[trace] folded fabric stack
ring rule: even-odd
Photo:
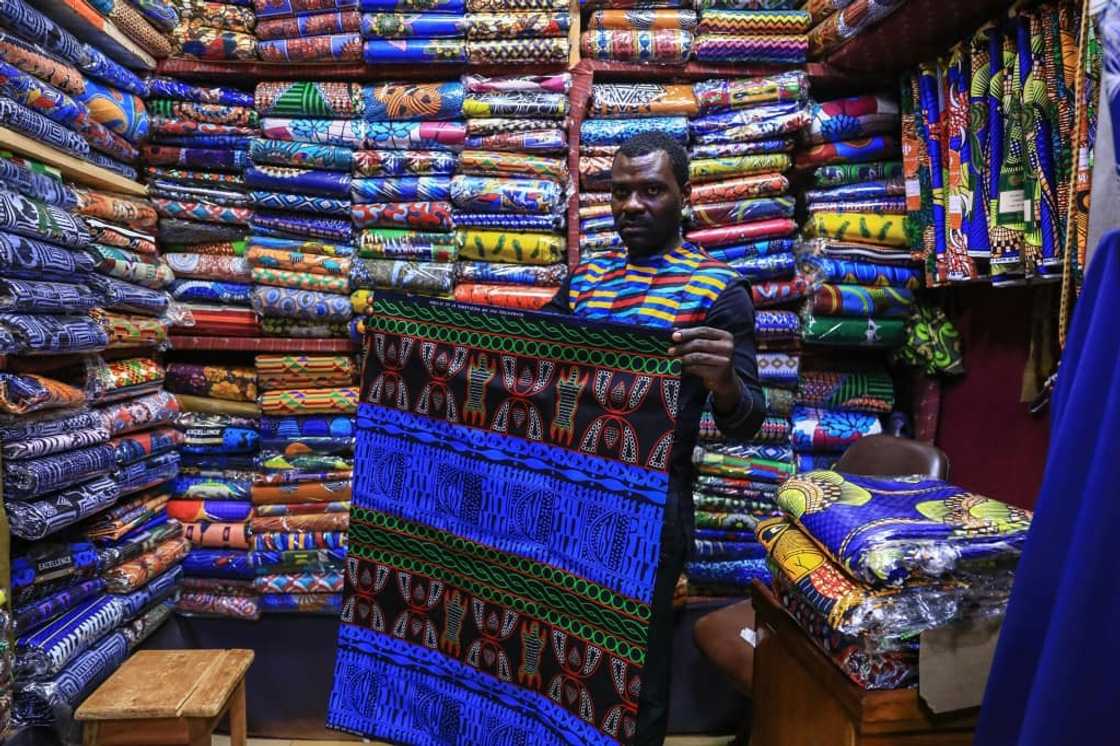
[[[164,0],[177,9],[181,20],[172,34],[179,45],[178,56],[210,61],[252,60],[258,58],[258,43],[254,31],[256,24],[256,16],[249,0]],[[268,0],[266,4],[270,6],[283,5],[272,0]]]
[[[1014,7],[950,50],[941,60],[921,65],[905,77],[902,94],[904,151],[916,155],[905,163],[910,213],[912,246],[925,257],[927,284],[931,286],[988,278],[997,287],[1060,279],[1066,267],[1067,289],[1079,285],[1085,259],[1096,118],[1095,96],[1101,62],[1091,20],[1083,19],[1083,3],[1065,0]],[[1002,90],[988,81],[1005,82]]]
[[[171,603],[181,572],[179,565],[187,550],[187,542],[178,535],[182,528],[172,521],[161,525],[143,526],[120,536],[120,540],[98,546],[86,540],[37,544],[27,550],[17,550],[12,560],[13,616],[16,636],[12,663],[16,682],[12,714],[14,727],[49,726],[69,722],[76,707],[170,616]]]
[[[812,122],[803,137],[802,149],[797,154],[798,165],[812,170],[816,187],[805,192],[809,218],[803,233],[814,240],[803,246],[803,268],[812,279],[814,288],[803,314],[803,338],[809,344],[848,347],[896,348],[905,342],[907,321],[915,304],[914,291],[922,285],[921,272],[913,266],[906,223],[904,185],[900,175],[898,129],[899,113],[894,101],[871,94],[811,105]]]
[[[72,190],[78,201],[75,211],[85,221],[93,238],[86,251],[95,264],[95,273],[89,276],[88,283],[98,298],[98,309],[92,313],[108,334],[108,349],[144,347],[163,344],[167,338],[167,328],[175,316],[166,290],[173,284],[174,276],[169,264],[160,254],[156,239],[158,216],[155,200],[138,199],[74,186]]]
[[[109,344],[109,335],[94,316],[94,308],[103,304],[95,286],[95,260],[82,249],[92,245],[96,231],[77,213],[79,195],[55,173],[34,162],[8,155],[0,155],[0,334],[0,352],[7,354],[81,353],[105,349]]]
[[[342,356],[261,355],[256,360],[262,410],[260,472],[252,486],[253,586],[260,595],[260,611],[337,614],[341,606],[342,580],[347,543],[353,466],[354,418],[357,409],[356,366],[353,357]]]
[[[173,361],[168,367],[167,385],[183,405],[175,424],[183,439],[181,473],[170,486],[169,516],[183,523],[185,536],[192,548],[184,563],[184,587],[176,606],[178,613],[255,619],[259,614],[253,593],[248,592],[250,536],[249,521],[251,512],[250,491],[256,472],[260,445],[257,373],[254,367],[241,365],[206,365]],[[244,580],[244,594],[229,589]]]
[[[355,315],[369,314],[376,290],[383,289],[447,296],[453,291],[455,263],[458,251],[452,231],[451,206],[452,178],[467,131],[461,119],[465,88],[458,80],[427,83],[384,83],[363,88],[363,123],[367,129],[363,149],[355,154],[352,194],[354,223],[360,231],[358,253],[351,270],[352,308]]]
[[[879,364],[859,364],[856,360],[845,363],[824,363],[802,371],[792,415],[792,442],[799,472],[831,468],[847,448],[863,437],[882,432],[880,418],[890,414],[894,406],[895,396],[891,375]]]
[[[258,54],[261,60],[276,63],[342,62],[361,62],[363,54],[363,42],[361,30],[361,17],[358,0],[254,0],[257,19]]]
[[[361,0],[360,30],[358,59],[364,58],[367,64],[449,63],[464,63],[467,59],[467,34],[469,26],[465,0]],[[350,21],[350,14],[339,14]]]
[[[257,319],[250,309],[251,279],[244,240],[254,210],[241,172],[248,161],[248,148],[253,135],[259,131],[252,94],[228,88],[200,88],[171,78],[149,78],[153,98],[148,101],[153,115],[152,142],[143,149],[150,192],[160,217],[158,240],[177,279],[170,292],[191,314],[183,323],[192,335],[252,336],[259,335]]]
[[[496,77],[466,76],[463,110],[467,118],[467,140],[451,185],[458,254],[456,298],[468,302],[536,309],[548,302],[567,275],[565,217],[568,180],[566,118],[569,112],[570,74],[542,76]]]
[[[174,592],[178,576],[176,565],[185,553],[177,523],[169,522],[164,507],[168,498],[160,486],[178,473],[177,437],[167,427],[178,408],[174,397],[160,389],[165,370],[151,358],[135,358],[106,362],[92,357],[76,368],[59,368],[66,377],[82,383],[82,388],[34,375],[3,374],[2,412],[7,419],[0,427],[5,456],[4,485],[11,530],[15,536],[38,543],[17,545],[12,565],[13,615],[16,636],[14,721],[19,726],[48,725],[69,716],[71,709],[120,663],[126,653],[168,616],[165,600]],[[83,539],[79,548],[36,541],[67,527]],[[118,632],[117,657],[105,662],[93,653],[94,667],[84,651],[98,651],[106,638]]]
[[[584,9],[592,8],[587,30],[582,33],[581,46],[583,55],[591,59],[669,64],[682,64],[688,61],[692,53],[697,22],[697,11],[681,6],[689,4],[678,0],[644,0],[638,4],[632,0],[593,0],[581,4]]]
[[[780,307],[803,298],[808,289],[797,272],[794,252],[797,224],[793,218],[795,200],[788,195],[789,182],[784,172],[790,168],[795,136],[811,121],[806,106],[808,84],[803,71],[793,71],[768,77],[736,79],[711,79],[693,85],[700,113],[689,122],[692,139],[690,169],[692,188],[689,227],[685,237],[736,269],[751,282],[755,308]]]
[[[515,67],[528,65],[543,66],[565,66],[569,60],[570,45],[568,35],[572,20],[568,0],[466,0],[467,60],[471,65],[502,66]]]
[[[788,479],[778,490],[777,503],[784,515],[760,522],[756,532],[771,561],[774,592],[807,633],[854,683],[866,689],[891,689],[917,685],[920,632],[957,620],[997,616],[1004,611],[1018,557],[1027,537],[1032,513],[926,477],[878,478],[848,475],[830,471],[813,471]]]
[[[51,19],[21,0],[6,0],[0,7],[0,124],[61,150],[133,179],[137,177],[138,145],[148,134],[149,120],[142,98],[148,95],[147,86],[137,75],[107,57],[98,50],[81,42]],[[115,5],[130,7],[122,0]]]
[[[361,117],[369,88],[355,83],[265,82],[257,86],[256,108],[262,117],[262,138],[254,141],[250,153],[252,162],[245,174],[256,206],[249,246],[253,282],[253,306],[262,317],[264,332],[267,336],[324,338],[346,336],[351,313],[350,292],[358,232],[352,223],[352,171],[357,167],[357,150],[364,142],[365,126]]]
[[[103,17],[92,23],[131,41],[145,53],[156,59],[164,59],[170,56],[176,47],[172,35],[180,24],[181,18],[172,0],[88,0],[88,4]]]
[[[809,48],[807,33],[810,27],[810,14],[805,10],[771,9],[777,6],[794,6],[797,0],[764,4],[766,9],[743,9],[745,4],[754,7],[755,3],[744,3],[740,0],[706,0],[700,10],[694,52],[695,58],[701,62],[746,63],[773,65],[799,65],[806,61]]]
[[[582,260],[603,252],[623,250],[623,243],[615,230],[611,211],[610,176],[615,153],[625,141],[640,133],[654,131],[663,132],[685,146],[689,140],[688,115],[697,113],[698,107],[691,87],[687,85],[666,85],[658,83],[633,83],[629,84],[593,84],[588,112],[581,125],[579,175],[580,252]]]
[[[810,59],[820,59],[832,53],[888,16],[904,4],[905,0],[806,0],[801,7],[810,15],[812,28],[808,32],[808,51]]]

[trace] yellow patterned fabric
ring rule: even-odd
[[[553,264],[562,260],[566,246],[565,238],[556,234],[536,233],[525,233],[494,230],[461,230],[456,233],[460,246],[460,259],[523,264]]]
[[[357,387],[322,389],[301,389],[274,391],[263,394],[260,398],[261,411],[267,415],[337,414],[354,414],[357,410],[359,392]]]
[[[856,213],[834,213],[822,212],[813,214],[805,227],[806,236],[844,241],[876,244],[900,248],[908,247],[905,216],[898,216]]]

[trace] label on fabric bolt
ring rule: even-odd
[[[1025,195],[1023,190],[1008,191],[1001,192],[999,199],[999,212],[1002,214],[1023,213],[1025,200]]]
[[[749,627],[745,627],[740,630],[740,637],[752,647],[756,647],[757,641],[757,635],[755,630]]]

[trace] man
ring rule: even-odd
[[[661,132],[649,132],[630,138],[617,152],[612,169],[611,204],[615,227],[626,249],[593,258],[580,266],[543,310],[635,325],[674,329],[671,353],[681,358],[683,373],[676,438],[670,469],[670,490],[662,539],[662,568],[653,600],[655,612],[643,676],[636,744],[659,744],[664,740],[667,724],[672,625],[671,605],[674,587],[692,543],[692,451],[697,439],[700,415],[709,400],[718,428],[729,439],[753,438],[765,415],[765,405],[757,373],[754,338],[754,309],[747,283],[733,270],[682,239],[680,222],[690,194],[688,159],[685,148]]]

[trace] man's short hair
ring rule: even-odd
[[[636,135],[630,138],[623,143],[616,154],[630,158],[647,155],[657,152],[665,152],[669,158],[672,170],[679,187],[684,187],[689,181],[689,160],[687,152],[681,144],[661,131],[647,131]]]

